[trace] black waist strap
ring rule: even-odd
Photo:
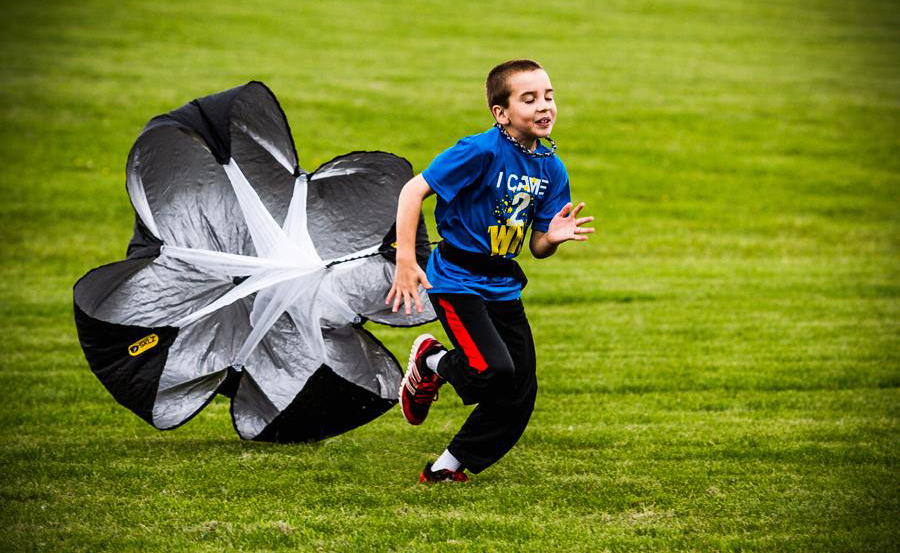
[[[474,274],[492,277],[511,277],[519,281],[524,289],[528,281],[523,271],[517,262],[513,259],[496,256],[492,256],[460,249],[443,240],[438,245],[440,255],[446,260]]]

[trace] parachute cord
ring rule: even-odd
[[[344,259],[335,260],[328,263],[325,266],[326,269],[331,267],[335,265],[351,261],[382,255],[383,251],[378,251],[370,253],[361,255]],[[428,245],[433,246],[437,245],[439,241],[429,242]]]

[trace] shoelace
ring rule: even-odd
[[[414,402],[422,404],[429,404],[438,400],[438,395],[439,386],[433,381],[422,381],[416,388],[416,392],[414,396]]]

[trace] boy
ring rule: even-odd
[[[396,273],[386,301],[396,313],[401,303],[408,315],[412,305],[423,311],[417,288],[422,283],[454,348],[449,351],[432,336],[424,333],[415,340],[399,394],[404,415],[412,425],[423,423],[442,383],[451,382],[464,404],[478,404],[442,455],[421,473],[420,482],[466,481],[465,468],[476,474],[496,462],[518,441],[532,413],[537,390],[534,342],[520,297],[527,278],[513,258],[520,252],[529,225],[533,226],[529,247],[536,258],[549,257],[565,240],[585,240],[593,228],[581,228],[594,217],[576,218],[584,203],[572,209],[568,178],[550,135],[557,113],[549,76],[538,63],[530,60],[511,60],[492,69],[486,81],[488,105],[497,124],[488,131],[459,140],[456,145],[440,154],[424,172],[412,178],[402,189],[398,203]],[[438,194],[435,216],[442,241],[432,254],[425,273],[416,263],[414,249],[415,231],[423,199],[434,192]],[[548,148],[538,140],[547,138],[553,149]]]

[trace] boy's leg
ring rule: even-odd
[[[515,366],[505,343],[493,322],[486,302],[478,296],[467,294],[429,294],[432,304],[454,348],[441,358],[437,371],[441,378],[451,383],[464,403],[468,405],[481,402],[503,392],[514,378]]]
[[[439,366],[438,372],[452,383],[465,403],[479,403],[447,449],[472,472],[480,472],[501,458],[518,440],[525,428],[532,413],[537,389],[533,338],[521,301],[485,302],[476,296],[437,295],[433,302],[444,327],[457,349],[444,356]],[[502,368],[492,373],[486,369],[480,371],[470,360],[479,363],[477,355],[465,352],[466,335],[483,357],[492,358]],[[498,360],[512,362],[513,372],[509,372]]]

